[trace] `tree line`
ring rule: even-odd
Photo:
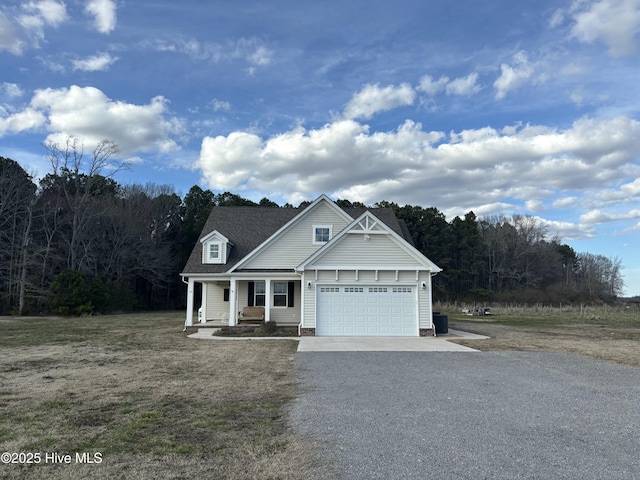
[[[449,223],[443,214],[435,208],[406,205],[401,207],[394,203],[380,202],[376,205],[390,207],[407,225],[417,248],[444,270],[434,277],[434,299],[442,301],[486,301],[528,303],[593,303],[613,302],[622,292],[624,287],[621,259],[594,254],[578,252],[555,236],[550,236],[547,227],[534,217],[526,215],[496,215],[478,219],[472,210],[462,217],[455,216]]]
[[[35,314],[42,313],[77,314],[122,311],[184,308],[186,290],[179,275],[199,237],[212,207],[242,205],[280,207],[266,197],[257,203],[230,192],[217,194],[194,185],[182,199],[169,185],[143,184],[119,185],[113,177],[128,164],[117,161],[118,147],[106,139],[87,155],[77,138],[69,137],[64,144],[46,144],[52,170],[37,183],[15,160],[0,157],[0,314]],[[498,216],[479,219],[471,212],[450,221],[434,207],[425,208],[382,201],[372,206],[392,208],[406,224],[417,248],[444,270],[434,278],[434,300],[573,302],[600,302],[613,300],[623,289],[620,260],[587,253],[578,253],[556,238],[550,238],[544,226],[529,216]],[[365,206],[360,203],[338,200],[342,207]],[[280,208],[293,208],[289,203]]]

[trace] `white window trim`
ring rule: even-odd
[[[323,245],[325,244],[332,239],[333,235],[332,234],[333,225],[313,225],[312,230],[312,243],[315,245]],[[316,230],[321,228],[324,229],[328,229],[329,233],[329,237],[327,242],[321,241],[317,241],[316,238]]]
[[[225,264],[225,253],[224,242],[218,241],[209,241],[204,243],[203,248],[203,263],[208,264]],[[212,245],[218,245],[218,257],[213,259],[210,255]]]
[[[289,294],[288,287],[288,281],[274,281],[272,284],[272,308],[277,309],[283,309],[288,308],[289,297],[288,292]],[[277,306],[275,304],[275,299],[276,295],[285,297],[285,305],[281,305]],[[284,284],[284,293],[276,293],[276,283]]]
[[[267,306],[266,285],[266,281],[255,281],[254,286],[254,306],[261,306],[265,307]],[[264,302],[262,305],[258,305],[258,296],[264,297]],[[264,288],[263,292],[258,293],[258,286],[260,286]]]

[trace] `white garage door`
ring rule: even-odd
[[[416,301],[416,286],[319,286],[317,293],[316,335],[321,336],[418,336],[418,331],[415,307]]]

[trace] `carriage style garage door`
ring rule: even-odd
[[[416,286],[319,286],[317,293],[316,336],[418,336],[416,312]]]

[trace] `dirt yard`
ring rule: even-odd
[[[303,439],[292,435],[286,425],[286,412],[291,400],[298,394],[293,356],[298,342],[291,340],[272,340],[233,342],[193,341],[182,332],[182,313],[164,313],[82,318],[0,318],[0,452],[31,453],[32,464],[0,463],[0,478],[17,479],[143,478],[313,479],[318,466],[314,459],[314,448]],[[618,316],[608,313],[606,318],[565,315],[497,315],[489,317],[468,317],[456,312],[449,314],[449,327],[491,336],[488,340],[456,340],[462,344],[482,350],[560,351],[640,368],[640,321],[633,316]]]
[[[0,328],[0,452],[23,453],[31,457],[15,457],[16,463],[0,462],[0,479],[163,478],[288,479],[311,478],[312,454],[306,442],[289,434],[286,422],[286,408],[296,392],[293,358],[297,341],[275,340],[233,342],[199,341],[187,338],[182,332],[183,314],[161,313],[81,318],[2,319]]]
[[[564,352],[640,368],[640,322],[633,319],[589,319],[586,323],[583,319],[572,317],[519,317],[464,317],[453,313],[449,319],[449,327],[489,336],[488,340],[455,340],[455,342],[484,351],[510,350],[527,351],[543,351]]]

